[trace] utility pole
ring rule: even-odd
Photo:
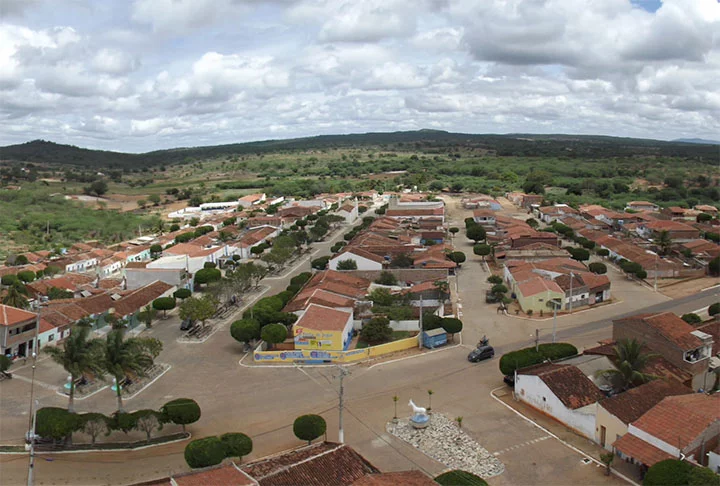
[[[658,255],[659,254],[655,253],[655,266],[654,285],[654,291],[657,292],[658,290]]]
[[[552,343],[556,343],[556,321],[558,305],[553,301],[552,300],[553,306],[553,322],[552,339]]]
[[[343,367],[338,365],[339,371],[339,378],[340,382],[339,389],[339,421],[338,442],[343,445],[344,442],[343,414],[344,402],[344,384],[343,379],[350,373]]]
[[[30,435],[29,439],[30,443],[30,453],[28,475],[27,486],[34,486],[34,474],[35,452],[36,419],[37,411],[39,403],[39,400],[34,400],[34,406],[30,407],[33,409],[31,417],[31,421],[32,425],[30,431]]]
[[[535,348],[536,352],[539,352],[539,329],[536,329],[535,332]]]
[[[574,275],[572,271],[570,273],[570,291],[569,310],[570,315],[572,312],[573,292],[573,279]]]

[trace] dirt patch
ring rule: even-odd
[[[675,299],[684,297],[695,294],[704,289],[718,285],[718,279],[710,277],[703,277],[687,281],[673,282],[660,286],[659,290],[662,294]]]

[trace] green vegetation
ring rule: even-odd
[[[443,486],[487,486],[488,483],[481,478],[471,473],[460,470],[452,470],[435,477],[434,481]]]
[[[552,361],[576,355],[578,353],[577,349],[574,345],[567,343],[548,343],[538,345],[538,351],[533,347],[525,348],[507,353],[502,356],[499,363],[500,370],[503,375],[512,375],[516,369],[518,370],[530,366],[541,363],[546,360]]]
[[[659,462],[649,468],[643,481],[643,486],[716,486],[720,485],[720,476],[715,475],[712,471],[707,468],[701,467],[696,467],[687,462],[676,459],[668,459]]]
[[[235,321],[231,324],[230,331],[232,337],[239,342],[247,344],[251,341],[260,338],[260,324],[256,321],[252,319],[243,319]]]
[[[200,468],[207,467],[219,464],[226,458],[226,446],[217,436],[213,436],[191,441],[185,448],[184,455],[186,462],[191,468]]]
[[[326,421],[319,415],[310,414],[298,417],[294,422],[293,427],[293,431],[296,437],[301,440],[306,440],[309,444],[315,439],[325,434],[327,426]]]
[[[615,368],[599,371],[597,375],[603,375],[611,377],[613,382],[622,391],[649,381],[656,377],[643,372],[649,360],[659,356],[656,354],[647,353],[643,352],[643,343],[633,339],[620,339],[613,348],[613,356],[610,358],[615,366]]]
[[[181,425],[184,433],[186,431],[185,426],[196,422],[201,418],[201,411],[199,406],[194,400],[187,398],[178,398],[166,403],[160,410],[162,414],[164,422],[170,422]]]
[[[220,441],[225,445],[226,451],[226,457],[237,457],[239,462],[242,460],[242,457],[252,453],[253,446],[252,439],[243,433],[227,433],[220,436]]]
[[[375,317],[362,327],[360,334],[360,339],[369,345],[381,344],[390,340],[393,333],[392,329],[389,324],[389,319],[382,317]]]
[[[694,313],[687,313],[681,316],[682,320],[692,325],[702,324],[702,318],[698,315]]]

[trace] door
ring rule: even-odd
[[[26,357],[26,343],[21,343],[18,347],[18,356],[22,357]]]
[[[606,439],[606,428],[605,426],[601,426],[600,429],[600,443],[602,447],[605,447]]]

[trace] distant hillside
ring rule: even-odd
[[[0,161],[28,162],[99,168],[138,168],[163,164],[186,163],[225,156],[357,147],[376,147],[380,150],[400,150],[424,153],[444,154],[457,149],[468,151],[487,150],[494,152],[499,156],[523,156],[566,157],[596,159],[642,156],[657,156],[691,158],[697,161],[717,161],[717,151],[713,146],[652,140],[601,136],[517,134],[498,135],[490,134],[464,134],[433,130],[320,136],[283,140],[271,140],[213,146],[181,148],[137,154],[92,150],[40,140],[0,148]]]
[[[686,139],[680,138],[682,139],[676,139],[671,142],[675,142],[684,143],[701,144],[716,145],[720,145],[720,141],[704,139],[696,138],[692,138]]]

